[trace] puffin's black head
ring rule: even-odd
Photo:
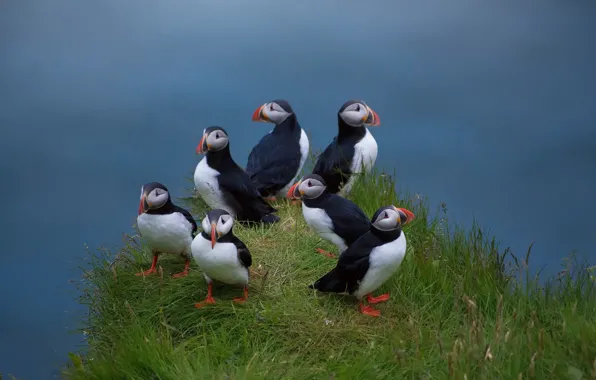
[[[296,183],[288,190],[287,197],[290,198],[299,198],[303,197],[309,199],[313,199],[317,198],[322,195],[325,191],[327,186],[325,180],[319,175],[315,174],[311,174],[304,177]]]
[[[264,104],[258,107],[254,112],[252,117],[252,121],[263,122],[270,122],[278,125],[285,121],[289,116],[294,114],[293,110],[289,103],[285,100],[281,99],[277,99],[270,102]]]
[[[381,231],[390,231],[398,229],[403,225],[413,220],[416,216],[410,211],[403,208],[396,208],[394,205],[380,207],[375,213],[371,219],[372,225],[375,228]]]
[[[140,215],[149,210],[154,209],[158,209],[170,202],[170,198],[168,189],[163,184],[156,182],[151,182],[142,186],[141,191],[139,207],[138,214]]]
[[[207,128],[203,131],[203,136],[201,140],[196,149],[196,154],[203,154],[209,151],[218,151],[224,149],[228,145],[229,141],[228,136],[225,130],[221,127],[216,126],[212,126]]]
[[[348,125],[353,127],[376,126],[380,126],[380,120],[378,114],[374,111],[362,100],[349,100],[343,104],[338,113],[338,117]]]
[[[202,221],[202,226],[203,230],[206,234],[211,235],[212,249],[215,245],[217,240],[222,237],[229,233],[232,229],[234,223],[234,219],[227,211],[220,209],[213,209],[207,213],[206,217]]]

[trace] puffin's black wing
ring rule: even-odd
[[[330,194],[329,201],[329,206],[324,209],[331,219],[333,224],[334,232],[346,241],[346,244],[349,246],[359,238],[370,230],[370,220],[364,212],[352,201],[334,194]]]
[[[229,170],[223,175],[218,175],[218,182],[226,197],[226,201],[232,206],[239,211],[237,217],[240,220],[245,220],[258,222],[266,215],[278,211],[267,203],[263,198],[246,173],[239,166],[233,170]]]
[[[369,259],[372,249],[379,245],[378,239],[371,233],[367,232],[358,239],[344,251],[340,254],[336,267],[309,287],[322,291],[341,293],[346,291],[351,293],[356,290],[358,286],[358,282],[362,280],[369,268]]]
[[[178,206],[173,206],[175,207],[175,211],[180,213],[185,216],[188,222],[192,225],[192,229],[191,236],[195,236],[193,235],[198,231],[197,224],[190,212],[183,208]]]
[[[263,137],[257,145],[252,150],[247,161],[246,171],[262,196],[266,196],[271,195],[280,190],[290,182],[298,169],[300,162],[300,147],[297,141],[281,138],[276,135],[269,133]]]
[[[369,257],[370,259],[370,254],[374,248],[382,244],[376,236],[369,231],[359,238],[340,255],[337,266],[338,274],[339,278],[347,284],[350,292],[356,291],[359,282],[364,278],[370,266]]]
[[[241,240],[234,236],[233,242],[235,245],[237,249],[238,253],[238,258],[239,260],[245,268],[249,268],[252,264],[252,257],[247,247]]]
[[[327,191],[334,194],[339,192],[341,184],[346,182],[351,174],[351,163],[354,153],[354,146],[347,144],[340,145],[335,137],[334,139],[321,154],[318,158],[313,169],[313,174],[317,174],[325,179],[327,186]]]

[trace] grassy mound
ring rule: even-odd
[[[378,305],[383,316],[376,318],[358,314],[354,298],[317,293],[306,287],[336,264],[334,260],[315,253],[316,246],[335,252],[335,247],[318,239],[303,221],[300,206],[278,201],[281,223],[268,227],[243,228],[236,224],[235,232],[247,245],[254,256],[248,302],[243,305],[234,305],[231,298],[241,295],[241,289],[223,285],[213,287],[217,304],[198,310],[192,304],[205,299],[207,287],[201,273],[195,266],[187,278],[173,280],[168,274],[181,270],[183,263],[180,258],[163,256],[159,261],[163,269],[161,275],[139,278],[133,273],[149,267],[150,253],[137,236],[126,236],[124,248],[118,254],[101,253],[94,256],[94,269],[86,274],[83,302],[89,305],[90,313],[84,329],[88,337],[89,349],[85,355],[71,354],[72,363],[65,370],[65,378],[76,379],[363,379],[431,378],[506,379],[574,379],[596,377],[596,285],[585,267],[571,266],[555,281],[539,287],[534,279],[526,280],[527,257],[517,265],[506,265],[508,250],[500,253],[496,242],[486,237],[479,228],[450,230],[443,209],[432,216],[423,201],[396,194],[394,184],[389,176],[373,174],[356,182],[351,198],[370,216],[379,206],[392,204],[412,210],[418,218],[404,228],[408,243],[408,253],[397,274],[379,290],[391,293],[391,301]],[[193,213],[199,221],[203,216],[200,202],[192,199]]]

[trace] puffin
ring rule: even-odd
[[[310,174],[300,180],[288,190],[287,198],[301,198],[303,216],[307,224],[322,238],[336,245],[340,254],[360,237],[370,230],[370,219],[355,203],[348,199],[328,192],[326,182],[320,175]],[[317,247],[317,252],[332,258],[337,256]]]
[[[196,154],[205,154],[204,158],[198,164],[194,173],[194,182],[197,191],[211,209],[224,209],[233,217],[240,222],[249,222],[276,223],[280,218],[272,213],[278,212],[261,195],[247,173],[235,163],[231,155],[230,150],[228,134],[222,127],[214,126],[205,129],[201,140],[196,149]]]
[[[213,280],[232,285],[238,285],[243,287],[243,297],[235,298],[233,302],[240,303],[246,302],[248,295],[249,268],[252,264],[252,258],[250,252],[246,246],[233,232],[234,219],[230,213],[222,209],[213,209],[207,213],[206,217],[202,220],[202,232],[195,237],[191,244],[193,258],[204,274],[208,287],[208,293],[206,299],[202,302],[194,304],[197,309],[209,304],[214,304],[215,300],[212,295]]]
[[[379,208],[371,219],[370,230],[359,238],[340,255],[336,267],[308,287],[324,292],[346,293],[356,297],[359,301],[360,312],[369,316],[378,317],[382,313],[370,305],[388,301],[390,297],[389,292],[373,298],[372,293],[388,280],[398,269],[406,253],[406,238],[402,229],[402,225],[411,222],[415,217],[411,211],[391,205]],[[364,296],[369,305],[364,305],[363,300]]]
[[[355,174],[371,171],[376,161],[378,150],[377,142],[369,131],[367,126],[380,126],[380,120],[378,114],[374,111],[362,100],[349,100],[344,103],[338,113],[338,134],[320,155],[317,159],[312,173],[317,174],[324,178],[327,184],[327,191],[334,194],[348,195],[356,178]]]
[[[153,254],[153,260],[150,269],[136,274],[145,276],[156,272],[156,266],[159,253],[179,254],[185,258],[185,266],[183,271],[172,276],[176,278],[184,277],[188,275],[191,253],[191,244],[197,229],[197,225],[192,215],[185,209],[173,204],[168,189],[163,184],[156,182],[151,182],[142,186],[138,211],[137,224],[141,236],[148,244]]]
[[[249,155],[246,167],[246,171],[262,196],[267,199],[273,201],[278,197],[285,196],[289,188],[301,171],[309,153],[309,140],[305,131],[301,128],[296,115],[289,103],[282,99],[277,99],[259,106],[253,113],[252,121],[272,123],[276,126],[254,146]]]

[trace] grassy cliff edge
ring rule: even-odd
[[[75,379],[386,379],[406,378],[419,379],[519,379],[596,379],[596,285],[587,267],[570,260],[557,278],[539,285],[537,279],[526,277],[529,254],[508,261],[509,250],[500,250],[495,240],[485,236],[479,227],[452,230],[447,222],[444,207],[432,216],[423,200],[397,193],[391,176],[372,174],[358,180],[350,197],[370,216],[379,206],[392,204],[412,210],[418,217],[404,228],[409,251],[397,274],[379,290],[391,292],[391,300],[379,306],[383,316],[376,318],[358,314],[354,298],[316,293],[306,287],[336,264],[334,260],[315,253],[316,246],[335,252],[335,247],[319,239],[304,222],[300,207],[283,200],[276,202],[282,220],[274,226],[246,228],[235,224],[235,233],[246,243],[254,257],[248,303],[241,305],[232,304],[232,298],[241,294],[241,289],[223,285],[213,288],[217,304],[198,310],[192,305],[205,297],[207,288],[201,272],[194,263],[189,277],[175,280],[168,276],[184,265],[178,257],[160,257],[161,274],[140,278],[133,273],[148,267],[151,255],[138,236],[125,236],[125,245],[119,253],[101,252],[93,255],[93,270],[84,273],[82,301],[90,307],[88,319],[84,321],[89,347],[85,354],[70,354],[71,362],[64,370],[64,378]],[[199,222],[204,215],[202,203],[191,197],[188,205]]]

